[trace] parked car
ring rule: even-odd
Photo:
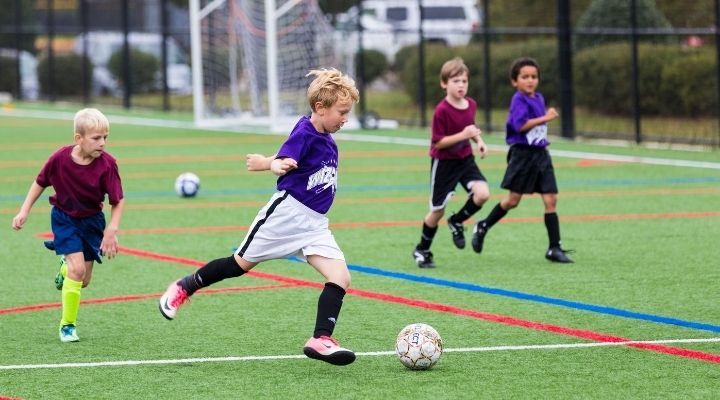
[[[362,3],[362,15],[360,19],[363,30],[363,48],[381,51],[392,61],[397,51],[403,47],[418,43],[421,24],[420,10],[416,2],[397,0],[367,0]],[[479,11],[474,0],[422,0],[423,14],[422,24],[423,36],[426,41],[440,43],[452,46],[467,45],[470,41],[473,33],[477,33],[481,23]],[[358,7],[352,7],[345,13],[338,16],[337,28],[350,43],[357,43]]]
[[[114,31],[94,31],[87,34],[88,56],[94,66],[93,75],[93,91],[96,95],[103,92],[118,96],[122,91],[122,87],[108,69],[108,62],[111,56],[122,48],[124,42],[123,33]],[[187,94],[192,92],[191,69],[188,63],[188,57],[184,51],[173,38],[169,37],[167,41],[167,64],[167,83],[170,90],[175,93]],[[153,55],[160,61],[162,52],[162,38],[161,34],[151,33],[132,32],[127,36],[130,47]],[[83,55],[83,48],[85,41],[85,35],[81,34],[76,37],[74,45],[74,53]],[[157,76],[157,88],[161,87],[161,74]]]
[[[19,53],[20,69],[20,74],[21,92],[23,100],[35,100],[39,99],[40,87],[37,71],[37,60],[35,56],[29,52],[21,49]],[[8,48],[0,48],[0,58],[6,59],[10,63],[14,63],[18,58],[18,53],[16,49]]]

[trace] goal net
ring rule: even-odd
[[[299,116],[311,112],[305,96],[309,80],[306,75],[310,69],[334,67],[353,77],[351,54],[344,53],[335,39],[334,30],[320,9],[316,0],[190,0],[191,42],[193,74],[193,106],[196,125],[207,127],[248,127],[273,131],[289,131]]]

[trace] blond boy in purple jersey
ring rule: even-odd
[[[169,320],[175,318],[177,311],[196,290],[228,278],[241,276],[263,261],[294,256],[304,259],[327,280],[319,297],[314,332],[304,345],[303,351],[309,357],[337,365],[348,365],[356,359],[353,351],[343,348],[332,336],[346,291],[350,284],[350,274],[343,254],[329,229],[326,214],[332,205],[337,187],[338,149],[332,135],[346,123],[352,107],[360,97],[354,81],[335,69],[310,71],[309,75],[315,76],[307,91],[307,97],[312,112],[310,116],[302,116],[274,157],[248,157],[248,169],[257,170],[270,169],[277,177],[277,191],[257,215],[240,245],[233,255],[211,261],[194,273],[172,283],[160,299],[159,308],[162,315]]]

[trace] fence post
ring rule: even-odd
[[[558,53],[560,86],[561,116],[561,136],[567,138],[572,138],[575,136],[574,127],[574,105],[573,88],[572,65],[571,31],[570,20],[570,0],[557,0]]]
[[[16,95],[18,100],[22,100],[23,98],[22,84],[21,65],[21,37],[22,15],[22,4],[21,0],[15,0],[15,48],[16,52],[15,55],[15,59],[16,85],[17,91]]]
[[[631,44],[632,66],[633,111],[635,126],[635,140],[637,144],[642,143],[641,127],[640,92],[638,78],[639,77],[638,64],[638,44],[637,23],[636,0],[631,0],[630,3]]]
[[[90,101],[90,83],[92,82],[92,78],[89,74],[88,43],[89,44],[88,36],[89,32],[89,19],[88,0],[81,0],[80,7],[80,11],[82,31],[82,74],[83,96],[84,105],[88,105]]]
[[[425,74],[425,60],[424,35],[423,29],[424,13],[422,4],[422,0],[418,0],[418,6],[420,14],[420,21],[418,31],[419,40],[418,45],[418,61],[419,83],[419,93],[418,91],[419,99],[418,99],[420,110],[420,123],[421,127],[427,127],[426,107]]]
[[[492,99],[490,61],[491,56],[490,49],[490,36],[489,0],[483,0],[483,7],[482,27],[483,37],[483,66],[484,64],[483,72],[484,84],[485,124],[484,129],[486,133],[490,133],[492,126],[491,116],[492,114]]]
[[[720,0],[715,0],[715,34],[716,56],[716,75],[717,83],[716,81],[717,97],[717,108],[718,130],[718,142],[715,144],[720,148]]]
[[[48,29],[47,38],[48,42],[47,46],[48,52],[48,88],[49,100],[54,103],[56,99],[55,74],[55,61],[53,45],[55,29],[54,18],[54,7],[53,0],[48,0],[46,5],[47,7],[47,21]]]
[[[363,44],[364,28],[362,24],[363,6],[363,0],[357,0],[357,7],[358,11],[357,20],[358,42],[357,65],[357,69],[356,73],[358,78],[359,84],[358,86],[360,99],[359,100],[359,115],[361,119],[361,124],[363,123],[364,116],[367,111],[366,107],[365,90],[365,68],[364,49]]]
[[[160,14],[161,36],[162,40],[161,49],[162,80],[163,100],[163,111],[170,111],[169,97],[168,78],[167,70],[168,66],[168,55],[167,42],[169,34],[168,33],[167,0],[161,0],[160,7]]]
[[[131,106],[131,90],[132,90],[130,68],[129,29],[129,7],[128,0],[123,0],[121,4],[122,10],[121,9],[123,36],[123,60],[122,64],[124,85],[124,89],[123,102],[124,108],[129,109]]]

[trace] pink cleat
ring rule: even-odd
[[[182,304],[186,302],[189,298],[186,291],[179,285],[179,280],[172,283],[161,297],[159,303],[159,309],[161,313],[166,319],[171,320],[176,316],[178,310]]]
[[[334,365],[347,365],[355,361],[356,356],[351,350],[340,347],[339,343],[334,338],[327,336],[322,336],[318,338],[311,337],[306,343],[303,349],[304,353],[307,357],[327,362]]]

